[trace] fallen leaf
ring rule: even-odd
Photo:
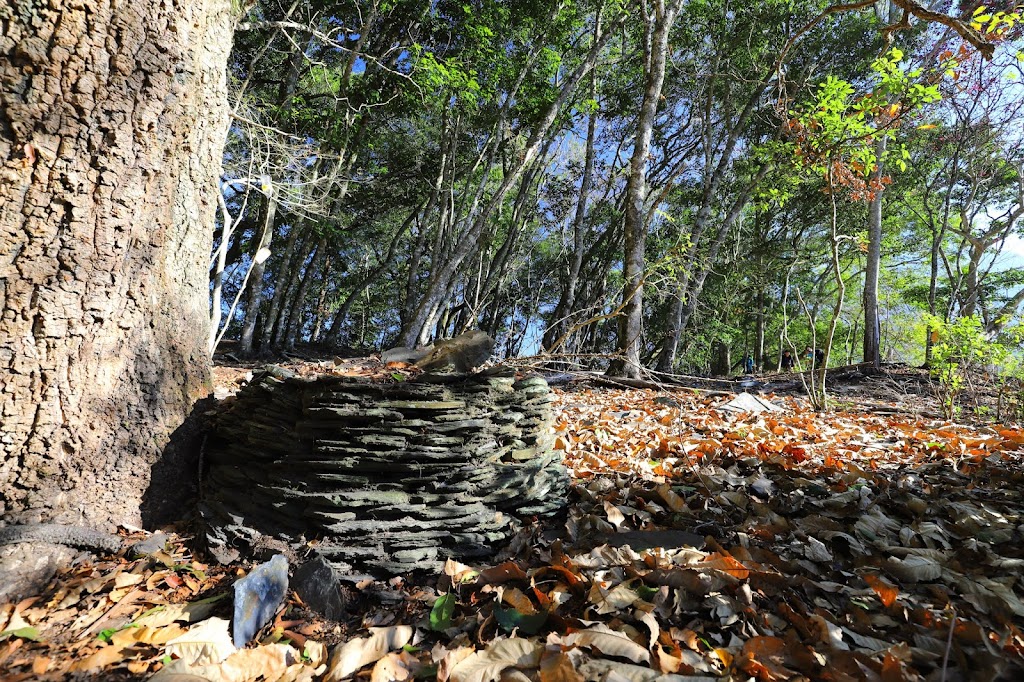
[[[318,667],[327,660],[328,654],[327,647],[323,643],[307,639],[303,647],[303,653],[305,658],[309,660],[310,664],[314,667]]]
[[[668,483],[657,485],[656,491],[658,495],[673,512],[681,512],[687,509],[686,501],[674,491]]]
[[[536,608],[530,599],[520,589],[513,587],[507,587],[501,591],[501,600],[522,614],[527,615],[536,613]]]
[[[275,681],[280,679],[294,657],[295,650],[284,644],[277,643],[249,649],[239,649],[222,661],[215,663],[189,663],[183,659],[177,660],[166,666],[149,680],[158,682],[187,682],[202,680],[209,682],[254,682],[259,679]]]
[[[889,607],[894,603],[898,596],[898,588],[888,583],[878,576],[873,574],[864,574],[863,579],[875,592],[884,606]]]
[[[464,564],[449,558],[444,565],[444,573],[450,577],[453,584],[459,584],[474,581],[478,577],[479,572]]]
[[[336,646],[330,658],[325,682],[336,682],[349,676],[369,664],[378,661],[391,651],[405,646],[412,637],[413,631],[410,626],[393,626],[384,628],[370,628],[371,634],[369,638],[354,639]]]
[[[734,558],[730,556],[722,555],[716,553],[708,556],[704,561],[700,562],[697,566],[701,568],[711,568],[719,570],[734,578],[741,580],[747,579],[749,575],[749,571],[744,565]]]
[[[228,633],[229,622],[223,618],[212,617],[195,625],[182,635],[168,642],[165,649],[166,654],[182,659],[186,665],[203,665],[223,661],[236,650]]]
[[[143,581],[144,578],[141,574],[121,572],[115,577],[114,584],[114,588],[123,588],[135,585]]]
[[[102,669],[120,662],[124,660],[125,656],[123,647],[107,645],[82,659],[78,660],[71,666],[71,670],[81,672],[85,672]]]
[[[618,527],[626,520],[624,515],[615,505],[608,501],[604,501],[603,506],[605,510],[608,520],[613,526]]]
[[[23,619],[17,609],[12,614],[4,630],[0,634],[0,641],[13,637],[27,640],[36,641],[40,639],[40,634],[38,630]]]
[[[493,641],[486,650],[474,653],[456,665],[451,671],[449,679],[453,682],[492,682],[500,678],[503,670],[512,667],[526,668],[539,666],[541,655],[544,649],[543,645],[519,637]]]
[[[754,676],[762,682],[770,682],[776,680],[786,680],[796,675],[794,672],[786,668],[783,664],[786,652],[786,642],[780,638],[768,636],[757,636],[751,638],[744,643],[741,656],[736,659],[736,667]]]
[[[406,653],[391,652],[378,661],[374,666],[371,672],[371,682],[405,682],[412,679],[420,666],[415,658]]]
[[[216,607],[217,603],[228,596],[230,592],[224,592],[216,596],[187,603],[161,605],[149,610],[134,620],[133,624],[156,628],[167,625],[177,621],[186,622],[195,622],[205,619]]]
[[[549,651],[544,652],[540,662],[539,674],[540,682],[583,682],[584,678],[576,669],[569,657],[562,651]]]
[[[437,678],[438,682],[446,682],[450,677],[451,671],[461,662],[474,654],[474,649],[470,647],[460,647],[453,650],[444,650],[443,655],[439,659],[435,657],[434,660],[438,662]]]
[[[43,675],[49,668],[51,661],[50,657],[41,656],[34,659],[32,663],[32,670],[35,675]]]
[[[901,559],[891,556],[885,564],[887,572],[904,582],[925,582],[938,579],[942,574],[942,566],[934,560],[928,557],[911,555]]]
[[[436,631],[442,631],[446,630],[452,626],[452,618],[457,601],[455,594],[449,593],[441,596],[436,600],[431,610],[429,617],[430,629]]]
[[[489,584],[499,584],[514,580],[526,580],[528,576],[515,562],[507,561],[497,566],[480,571],[480,578],[482,582]]]
[[[658,679],[667,682],[715,682],[719,678],[705,677],[686,677],[663,674],[649,667],[641,666],[605,659],[590,659],[581,664],[578,669],[587,681],[618,682],[653,682]]]
[[[562,643],[567,646],[578,646],[591,649],[596,649],[605,655],[629,659],[635,663],[650,663],[650,654],[647,649],[630,639],[623,633],[612,630],[603,624],[599,624],[584,630],[574,632],[562,638]]]

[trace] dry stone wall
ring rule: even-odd
[[[202,507],[208,544],[215,552],[257,545],[263,535],[289,541],[301,538],[318,541],[317,550],[339,570],[388,574],[435,567],[448,556],[463,558],[489,555],[514,531],[516,517],[551,514],[565,506],[568,478],[559,453],[552,450],[552,395],[544,379],[494,376],[423,376],[414,381],[384,384],[339,376],[300,377],[274,366],[254,377],[219,416],[207,445]]]

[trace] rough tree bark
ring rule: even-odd
[[[20,1],[0,7],[0,422],[0,513],[7,522],[51,521],[111,529],[118,523],[141,524],[141,504],[162,449],[199,398],[209,393],[207,272],[222,150],[227,120],[225,73],[232,34],[228,0],[169,0],[163,3]]]

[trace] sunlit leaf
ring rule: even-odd
[[[899,590],[876,575],[872,574],[864,574],[862,577],[869,586],[874,590],[885,607],[889,607],[894,603],[898,596]]]

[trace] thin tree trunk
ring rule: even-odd
[[[473,251],[478,238],[505,197],[540,150],[562,107],[574,91],[580,80],[593,68],[600,53],[615,29],[624,23],[626,15],[622,15],[594,44],[581,64],[567,76],[558,95],[532,133],[526,144],[522,157],[504,178],[488,203],[479,211],[470,228],[460,241],[445,263],[432,277],[422,298],[401,334],[401,345],[412,346],[428,329],[432,313],[449,294],[454,276],[465,258]]]
[[[263,278],[266,267],[266,260],[258,261],[252,264],[251,275],[251,283],[249,287],[239,346],[239,352],[246,355],[251,354],[253,349],[253,339],[256,327],[263,287]],[[278,204],[272,189],[265,206],[258,239],[255,247],[250,254],[250,258],[256,259],[262,250],[270,248],[274,234],[274,223]]]
[[[285,344],[291,317],[296,314],[297,297],[296,293],[300,287],[304,266],[314,251],[316,244],[313,240],[312,234],[299,245],[299,256],[285,282],[278,281],[277,286],[282,286],[285,290],[284,306],[278,318],[278,322],[275,328],[266,332],[270,337],[270,348],[279,349]]]
[[[764,164],[734,201],[706,255],[698,259],[696,252],[686,270],[688,275],[681,280],[675,296],[670,320],[674,323],[669,326],[663,341],[657,370],[666,372],[670,371],[675,362],[679,339],[686,329],[695,311],[707,277],[710,273],[725,240],[732,227],[741,216],[752,195],[753,191],[766,175],[770,167]],[[698,234],[704,233],[704,225],[699,225]]]
[[[313,343],[318,343],[321,339],[323,322],[327,314],[326,303],[328,287],[326,281],[321,281],[319,285],[312,332],[309,340]],[[325,262],[323,267],[324,273],[330,272],[331,260],[329,256]]]
[[[293,349],[303,330],[305,319],[304,313],[306,300],[313,278],[321,273],[323,263],[327,258],[328,249],[326,237],[321,236],[314,248],[314,253],[306,270],[302,277],[300,285],[291,306],[292,312],[289,318],[287,328],[284,335],[284,348]]]
[[[880,181],[883,173],[882,159],[886,149],[886,138],[880,137],[875,144],[875,151],[877,165],[871,177],[875,185],[875,194],[869,205],[868,228],[868,249],[866,259],[865,280],[863,298],[864,317],[863,362],[870,363],[876,368],[880,367],[880,331],[878,297],[878,287],[881,257],[883,192]]]
[[[596,109],[589,115],[584,166],[583,174],[572,225],[573,245],[569,268],[565,279],[559,301],[552,316],[552,323],[545,332],[542,343],[543,348],[549,352],[557,350],[551,346],[557,339],[561,338],[568,326],[576,304],[576,294],[584,253],[585,226],[587,203],[593,182],[597,113]],[[596,98],[596,75],[592,73],[591,86],[591,96]]]
[[[617,343],[618,358],[611,363],[608,373],[617,376],[637,378],[640,373],[640,339],[642,330],[646,235],[645,206],[647,195],[647,174],[652,136],[666,68],[669,34],[682,0],[675,0],[667,5],[663,0],[655,0],[653,16],[644,16],[645,27],[644,48],[644,89],[627,180],[624,219],[625,246],[623,263],[624,301],[623,313],[619,320]]]
[[[266,351],[271,350],[273,334],[276,327],[285,295],[285,287],[280,285],[280,281],[287,281],[291,271],[296,245],[300,236],[306,226],[306,220],[298,220],[289,231],[284,250],[279,267],[277,277],[278,284],[274,288],[274,292],[262,331],[259,346],[261,350]]]
[[[409,216],[393,237],[389,245],[388,250],[379,264],[358,281],[348,295],[335,315],[327,335],[328,339],[333,343],[339,343],[342,327],[350,312],[357,297],[389,270],[396,255],[402,237],[411,225],[419,213],[418,207]]]
[[[759,288],[756,298],[755,336],[754,361],[756,371],[762,371],[764,368],[764,359],[765,337],[766,298],[764,293],[763,288]]]

